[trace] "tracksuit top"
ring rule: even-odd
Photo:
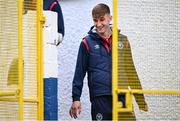
[[[94,26],[93,26],[88,33],[88,34],[83,40],[80,45],[78,55],[73,83],[72,95],[73,101],[80,100],[80,97],[82,92],[83,82],[86,73],[87,71],[88,84],[90,95],[90,99],[91,101],[94,97],[106,95],[112,95],[112,55],[110,49],[111,51],[111,46],[110,44],[106,44],[104,40],[96,33]],[[119,59],[118,64],[119,69],[118,70],[118,81],[119,79],[118,85],[121,88],[128,88],[128,86],[132,86],[133,90],[135,88],[140,89],[141,87],[138,76],[133,63],[129,42],[126,36],[119,33],[118,48]],[[136,82],[132,84],[128,83],[132,81],[132,77],[127,76],[131,72],[132,75],[133,73],[133,80],[135,77],[136,81]],[[143,95],[138,95],[134,97],[136,97],[140,99],[144,99]],[[109,50],[108,50],[106,45],[108,45]]]

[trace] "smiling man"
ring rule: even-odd
[[[111,56],[112,30],[110,24],[112,17],[110,14],[110,10],[108,6],[106,4],[100,3],[93,8],[92,12],[92,16],[94,24],[91,28],[87,35],[83,40],[80,45],[78,56],[77,60],[75,73],[73,81],[73,86],[72,93],[73,103],[71,107],[69,112],[71,117],[76,118],[80,114],[81,110],[81,105],[80,98],[82,91],[84,77],[87,71],[88,75],[88,84],[90,93],[91,109],[92,120],[108,120],[112,119],[112,111],[111,80],[111,66]]]
[[[105,4],[101,3],[95,6],[92,11],[92,17],[94,24],[91,28],[87,35],[82,41],[80,45],[77,60],[75,73],[73,81],[72,90],[72,94],[73,102],[71,107],[69,111],[70,116],[73,118],[77,118],[81,111],[81,104],[80,99],[82,91],[83,83],[84,78],[87,71],[88,77],[88,85],[90,94],[91,108],[91,112],[92,120],[112,120],[112,29],[110,23],[112,19],[112,18],[109,7]],[[125,50],[123,49],[128,49],[131,55],[129,43],[126,36],[119,33],[119,42],[123,44],[122,45],[118,50],[120,55]],[[125,95],[119,95],[119,101],[123,102],[123,107],[125,107]],[[127,83],[128,83],[128,77],[121,79]],[[132,60],[131,66],[135,71],[134,65]],[[140,101],[145,99],[143,95],[142,94],[142,98],[139,98]],[[125,56],[123,61],[123,62],[127,62]],[[139,85],[135,87],[137,87],[141,88],[140,82]],[[126,72],[125,67],[124,70],[122,70]],[[146,109],[141,108],[145,111]],[[136,74],[136,71],[133,72]],[[120,65],[117,66],[121,66],[121,63]]]

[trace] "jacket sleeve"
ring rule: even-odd
[[[82,41],[79,48],[78,56],[77,59],[75,72],[73,80],[72,91],[72,95],[73,101],[80,101],[80,97],[82,92],[83,82],[87,69],[88,59],[88,52],[86,47]]]
[[[52,12],[53,11],[58,13],[58,32],[62,34],[64,36],[65,35],[65,31],[64,22],[62,11],[60,4],[59,4],[57,0],[57,4],[52,8]]]

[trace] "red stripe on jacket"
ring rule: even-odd
[[[53,8],[57,3],[55,0],[51,5],[49,9],[52,10]]]
[[[87,51],[89,52],[89,47],[86,39],[83,39],[83,42],[86,47]]]

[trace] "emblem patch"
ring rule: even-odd
[[[95,45],[94,47],[95,49],[99,49],[101,47],[99,45]]]
[[[119,42],[118,45],[119,49],[123,49],[124,47],[124,46],[123,42]]]
[[[104,116],[100,113],[97,113],[96,116],[97,121],[102,121],[103,117]]]

